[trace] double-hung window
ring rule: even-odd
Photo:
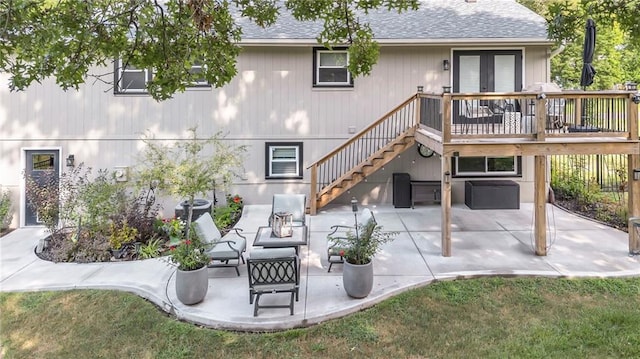
[[[150,69],[140,69],[128,64],[126,67],[122,59],[118,59],[116,62],[115,77],[115,92],[120,94],[125,93],[138,93],[143,94],[147,93],[147,84],[152,78],[154,72]],[[188,85],[188,87],[210,87],[210,85],[204,76],[200,76],[203,72],[205,65],[196,62],[189,70],[190,73],[197,76],[195,80]]]
[[[125,65],[120,58],[116,63],[116,71],[115,88],[117,93],[147,93],[147,82],[151,80],[151,72],[147,69],[138,69],[131,65]]]
[[[521,168],[521,157],[513,156],[508,156],[506,157],[454,157],[454,175],[458,177],[480,177],[484,176],[488,177],[511,176],[521,176],[522,172]]]
[[[331,50],[316,48],[314,50],[314,68],[313,85],[316,87],[352,87],[353,83],[351,75],[347,68],[349,61],[349,56],[346,49],[335,49]]]
[[[191,82],[191,87],[209,87],[210,85],[206,79],[204,78],[203,73],[205,69],[205,65],[199,62],[196,62],[191,68],[189,71],[192,74],[196,75],[198,77],[194,80],[196,81]]]
[[[303,142],[267,142],[265,145],[265,176],[267,179],[282,178],[291,178],[300,179],[303,177],[302,170],[302,159]]]

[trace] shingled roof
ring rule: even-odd
[[[478,0],[474,1],[458,0],[422,0],[419,10],[400,13],[383,9],[361,15],[360,18],[370,23],[376,38],[380,43],[447,43],[454,42],[458,43],[483,41],[497,42],[548,43],[545,19],[513,0]],[[314,43],[322,28],[322,22],[302,22],[295,20],[287,10],[281,5],[279,18],[273,26],[263,29],[246,19],[240,19],[239,23],[243,28],[243,43]]]

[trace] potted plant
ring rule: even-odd
[[[343,237],[329,237],[341,248],[340,255],[344,258],[343,279],[343,285],[348,295],[355,298],[364,298],[371,292],[373,285],[373,266],[372,261],[375,254],[379,251],[382,244],[392,241],[399,232],[384,232],[381,226],[372,219],[362,224],[356,223],[356,230],[348,230]]]
[[[187,216],[184,225],[184,238],[189,239],[190,243],[182,243],[175,248],[177,256],[174,262],[179,263],[178,273],[176,277],[176,290],[180,293],[179,288],[189,287],[181,282],[185,276],[181,272],[191,272],[201,269],[195,264],[202,264],[205,279],[208,259],[195,253],[202,250],[201,246],[194,247],[195,243],[191,235],[194,202],[197,195],[205,195],[211,188],[213,184],[212,178],[223,178],[222,183],[230,183],[232,178],[238,174],[234,171],[241,169],[246,147],[227,144],[222,141],[220,133],[208,138],[198,138],[197,128],[189,128],[189,139],[176,141],[173,145],[168,145],[150,136],[145,136],[142,140],[146,146],[142,153],[140,164],[136,168],[136,176],[140,185],[145,186],[151,184],[160,191],[165,191],[169,194],[187,200]],[[206,293],[208,283],[204,282],[197,291]],[[205,152],[209,147],[213,148]]]
[[[176,294],[178,298],[183,304],[190,305],[198,303],[202,301],[206,295],[208,290],[208,271],[207,265],[210,261],[210,257],[206,254],[203,243],[197,238],[183,240],[177,245],[170,247],[170,261],[177,265],[176,278]]]

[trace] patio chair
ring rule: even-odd
[[[254,304],[254,316],[257,316],[259,308],[290,308],[290,315],[294,315],[294,296],[297,302],[299,299],[299,259],[295,252],[294,248],[253,248],[247,261],[247,265],[249,285],[250,304]],[[259,301],[263,294],[290,293],[290,299],[289,304],[276,304],[260,305]]]
[[[272,201],[272,210],[268,220],[271,227],[274,213],[283,212],[287,212],[293,214],[292,220],[294,226],[306,226],[306,194],[274,194]]]
[[[327,259],[329,263],[328,272],[330,272],[333,264],[338,263],[343,263],[344,259],[341,254],[348,248],[340,241],[347,239],[347,232],[351,231],[351,232],[355,231],[355,226],[337,225],[330,227],[333,231],[327,235]],[[373,228],[376,226],[368,226],[371,221],[375,224],[377,223],[370,209],[366,208],[365,207],[360,215],[358,229],[359,230],[358,235],[362,237],[362,236],[368,235],[363,232],[366,228]]]
[[[243,253],[246,249],[246,238],[240,233],[243,229],[234,228],[223,237],[212,218],[210,214],[206,212],[197,219],[194,223],[194,229],[199,238],[207,245],[207,253],[211,259],[208,268],[223,267],[235,267],[238,277],[240,274],[238,268],[240,262],[245,263]]]

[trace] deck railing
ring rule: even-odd
[[[625,91],[565,91],[558,93],[532,93],[524,92],[502,93],[481,93],[467,94],[457,93],[440,95],[432,94],[417,94],[421,99],[420,124],[429,131],[442,135],[445,143],[451,139],[508,137],[513,138],[568,137],[632,137],[630,133],[631,129],[628,122],[632,93]]]

